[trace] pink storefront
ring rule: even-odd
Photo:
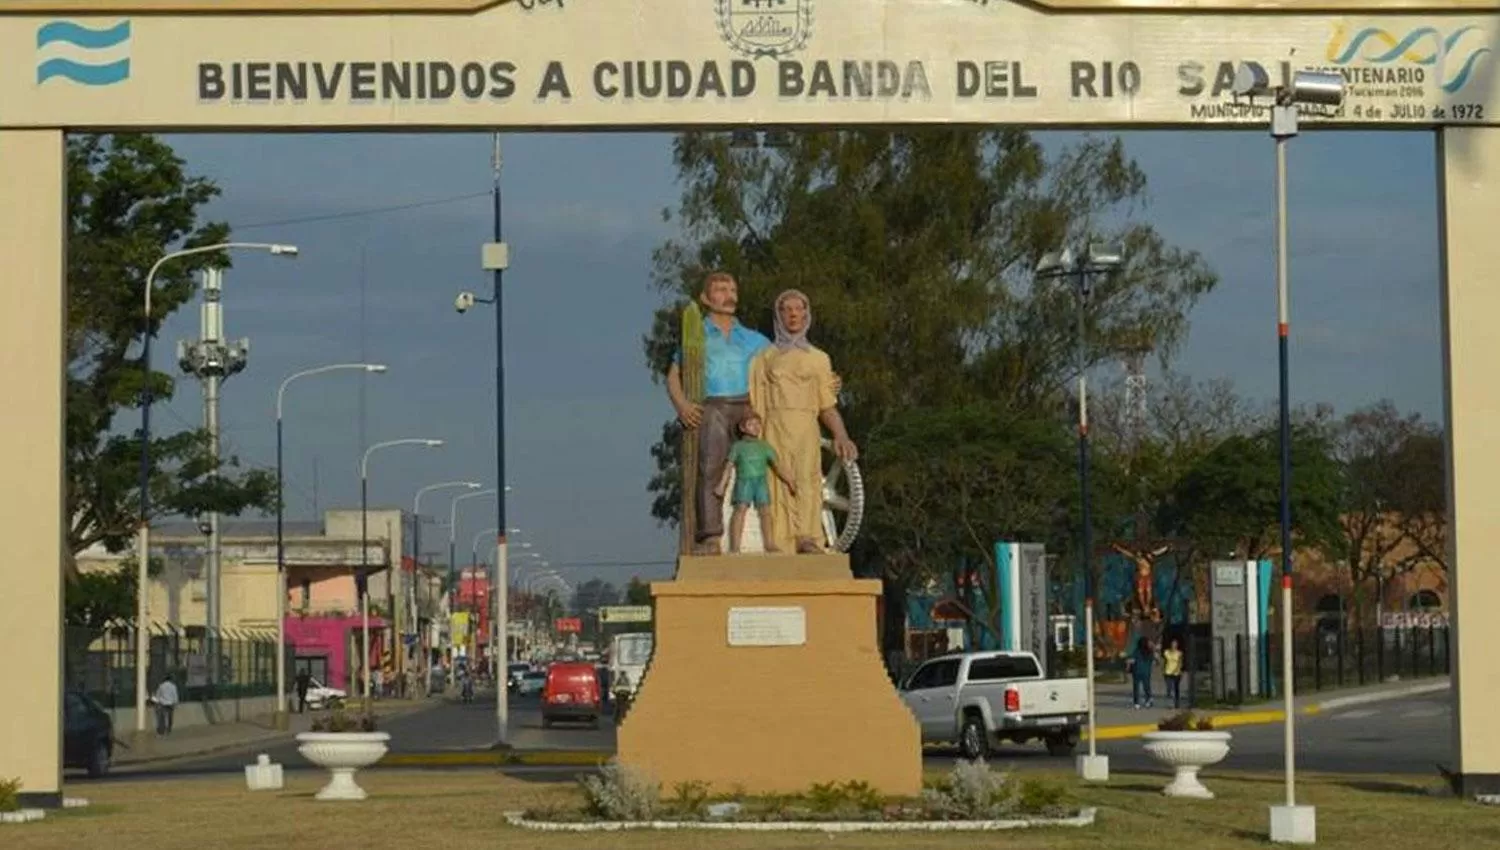
[[[353,677],[356,672],[363,620],[359,616],[343,615],[288,615],[285,626],[287,642],[295,646],[295,670],[308,669],[314,677],[329,686],[343,689],[352,694],[357,691]],[[372,669],[378,664],[382,654],[381,641],[387,621],[372,615],[369,619],[370,639],[370,659]]]

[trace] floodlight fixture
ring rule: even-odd
[[[1293,76],[1289,93],[1291,102],[1331,107],[1339,107],[1343,102],[1345,85],[1343,77],[1338,73],[1315,71],[1297,71]]]
[[[1100,271],[1110,271],[1118,268],[1123,265],[1123,251],[1119,245],[1096,243],[1088,245],[1087,265],[1092,269]]]
[[[1241,63],[1236,71],[1231,87],[1231,91],[1235,96],[1244,97],[1268,96],[1273,93],[1268,74],[1263,66],[1256,63]]]

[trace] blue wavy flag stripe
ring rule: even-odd
[[[112,27],[101,29],[93,29],[68,21],[54,21],[40,27],[37,32],[37,44],[39,48],[55,42],[62,42],[88,49],[102,49],[116,46],[130,39],[130,20],[124,20]]]
[[[86,65],[68,59],[54,58],[44,62],[37,68],[37,80],[39,84],[53,77],[60,77],[86,85],[97,86],[108,85],[120,82],[128,78],[130,71],[130,60],[126,59],[103,65]]]
[[[1492,52],[1489,48],[1482,48],[1469,56],[1460,70],[1453,79],[1443,84],[1442,89],[1450,94],[1458,91],[1465,85],[1476,63],[1483,56]]]
[[[1368,57],[1366,61],[1381,63],[1392,61],[1401,57],[1419,42],[1434,36],[1442,44],[1443,52],[1450,52],[1463,36],[1478,27],[1470,25],[1459,29],[1444,38],[1437,29],[1430,27],[1421,27],[1413,30],[1385,52],[1373,57]],[[1344,64],[1357,57],[1365,42],[1373,38],[1389,34],[1379,28],[1372,27],[1361,30],[1353,37],[1334,61],[1339,64]],[[1419,64],[1427,65],[1436,63],[1439,51],[1434,50],[1432,54],[1422,59],[1416,60]]]

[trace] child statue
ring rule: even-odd
[[[774,473],[794,495],[796,491],[795,483],[780,469],[775,450],[762,438],[762,422],[756,414],[750,414],[741,421],[740,429],[743,436],[731,446],[715,495],[722,500],[729,483],[732,470],[735,478],[729,534],[729,552],[739,553],[747,513],[751,505],[755,507],[759,516],[766,552],[778,552],[771,534],[770,490],[768,484],[768,473]]]

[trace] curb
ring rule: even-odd
[[[1374,703],[1449,690],[1451,686],[1450,680],[1419,685],[1392,690],[1386,690],[1325,700],[1316,705],[1320,711],[1329,711],[1349,707]]]
[[[145,767],[183,760],[194,759],[253,748],[266,744],[285,741],[294,739],[297,732],[290,730],[280,730],[268,729],[266,733],[255,737],[206,746],[188,751],[173,754],[149,756],[139,758],[115,759],[110,768],[127,771],[140,767]],[[422,710],[420,706],[402,707],[383,716],[389,718],[401,717]],[[127,750],[130,746],[121,741]],[[382,716],[377,710],[377,719]]]
[[[1348,707],[1376,703],[1447,690],[1451,687],[1448,681],[1444,681],[1329,699],[1300,707],[1295,713],[1302,716],[1316,715]],[[1261,725],[1282,722],[1287,718],[1284,710],[1263,710],[1261,711],[1208,714],[1213,720],[1216,728],[1223,728],[1250,725]],[[1133,725],[1099,726],[1096,740],[1119,740],[1137,738],[1148,733],[1158,731],[1156,724],[1131,724]],[[1089,739],[1086,733],[1081,740]]]
[[[518,752],[489,751],[402,753],[388,754],[377,763],[376,767],[444,767],[473,766],[594,767],[607,762],[615,756],[611,752],[578,750],[574,751],[540,751]]]

